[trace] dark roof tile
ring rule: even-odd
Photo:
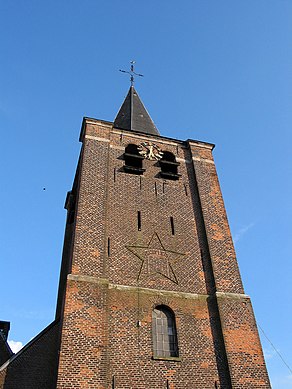
[[[138,94],[133,86],[131,86],[127,95],[114,121],[114,127],[118,128],[132,131],[136,131],[153,135],[160,135],[155,125],[139,97]]]

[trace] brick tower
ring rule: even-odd
[[[198,388],[270,388],[257,329],[249,296],[244,293],[212,154],[214,145],[194,140],[182,141],[160,136],[135,89],[132,85],[113,123],[84,117],[80,139],[83,144],[72,191],[68,193],[66,204],[68,215],[56,318],[61,317],[60,348],[57,388],[175,389]]]
[[[66,201],[67,221],[55,321],[46,328],[15,355],[11,355],[6,341],[9,324],[4,321],[1,345],[0,388],[9,389],[210,389],[239,389],[270,388],[258,333],[249,296],[244,293],[212,154],[213,144],[192,140],[182,141],[160,136],[135,89],[131,86],[114,122],[84,118],[80,137],[82,148],[72,190],[68,193]]]

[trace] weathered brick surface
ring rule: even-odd
[[[221,296],[218,298],[222,321],[224,336],[231,374],[233,388],[244,389],[269,387],[269,379],[266,372],[264,360],[260,342],[251,304],[249,298],[244,298],[240,299],[224,297]]]
[[[62,326],[61,348],[57,388],[108,388],[113,387],[127,389],[166,388],[167,379],[170,389],[201,388],[270,388],[253,315],[248,301],[242,296],[243,290],[210,145],[198,142],[184,142],[112,129],[111,124],[88,119],[83,128],[83,147],[78,176],[76,214],[73,238],[72,255],[67,284]],[[181,177],[177,182],[160,178],[160,165],[155,161],[143,160],[144,176],[124,173],[124,148],[130,143],[139,144],[143,141],[152,141],[164,151],[171,151],[180,163],[179,170]],[[152,352],[151,317],[153,308],[161,303],[169,306],[175,314],[178,336],[180,361],[154,360]],[[138,229],[138,210],[141,217],[141,230]],[[172,216],[174,223],[174,235],[169,221]]]
[[[63,325],[63,341],[60,359],[59,380],[58,387],[63,388],[108,388],[114,375],[117,387],[126,388],[160,388],[165,386],[168,378],[173,387],[182,388],[186,385],[194,384],[200,387],[214,387],[215,380],[219,381],[216,365],[213,337],[211,332],[207,296],[201,296],[183,297],[170,292],[165,294],[139,288],[123,289],[110,284],[101,284],[85,280],[70,280],[68,284],[70,295],[70,301],[66,300],[66,320]],[[165,304],[172,307],[176,315],[176,322],[179,340],[180,357],[182,361],[157,361],[152,359],[151,315],[154,307],[159,304]],[[70,342],[74,337],[74,345]],[[189,346],[194,343],[196,347]],[[68,366],[63,370],[63,365]]]
[[[235,295],[244,293],[224,205],[216,171],[212,156],[211,151],[202,153],[195,145],[191,144],[198,195],[200,200],[206,237],[204,252],[209,253],[210,267],[214,276],[213,283],[213,288],[220,296],[218,305],[218,312],[223,332],[223,338],[226,350],[232,384],[233,388],[255,388],[270,387],[257,329],[254,317],[249,299]],[[241,342],[241,348],[236,348],[236,342]]]
[[[106,353],[107,345],[107,295],[102,286],[98,288],[95,283],[85,282],[77,282],[73,280],[67,282],[67,296],[65,306],[65,315],[63,325],[62,340],[62,344],[60,356],[60,365],[58,375],[58,382],[57,387],[64,388],[101,388],[106,381],[107,375]]]
[[[159,294],[155,291],[151,292],[137,289],[133,289],[129,291],[110,290],[109,339],[109,360],[111,368],[111,375],[116,375],[117,387],[126,388],[165,388],[167,379],[173,388],[199,387],[203,388],[213,388],[215,381],[219,381],[214,350],[214,346],[210,326],[209,315],[206,297],[202,296],[195,298],[183,298],[175,295]],[[176,322],[178,335],[180,362],[174,361],[158,361],[152,359],[151,317],[153,308],[160,304],[171,306],[176,316]],[[142,326],[136,325],[139,320]]]
[[[1,368],[0,373],[0,389],[52,389],[56,388],[57,369],[58,361],[59,323],[54,321],[52,324],[34,339],[22,350],[17,354],[11,358],[9,363],[5,368]]]
[[[203,150],[192,143],[190,143],[195,171],[196,179],[207,236],[209,250],[211,258],[216,285],[216,289],[221,292],[244,293],[237,263],[225,209],[220,188],[215,166],[212,155],[211,149],[207,150]]]

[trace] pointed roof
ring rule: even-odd
[[[127,95],[114,121],[114,127],[127,130],[140,132],[153,135],[160,135],[154,123],[148,113],[136,91],[134,87],[135,86],[131,86]]]

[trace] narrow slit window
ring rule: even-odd
[[[172,235],[175,235],[174,222],[174,221],[173,217],[170,217],[170,221],[171,227]]]
[[[138,227],[138,231],[141,231],[141,213],[139,210],[137,213],[137,219]]]
[[[108,238],[107,247],[108,258],[110,255],[110,238]]]

